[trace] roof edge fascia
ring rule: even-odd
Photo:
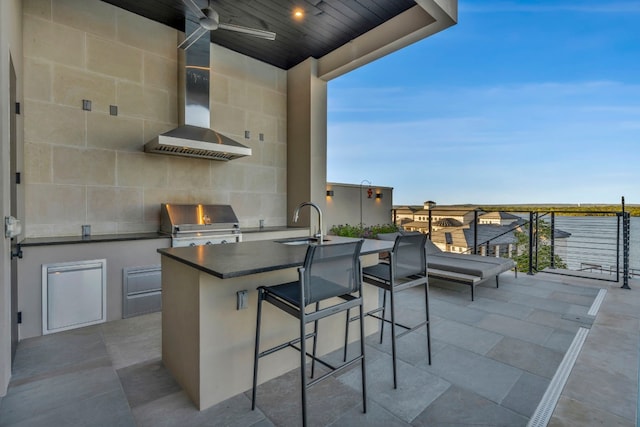
[[[457,24],[457,6],[458,0],[416,0],[416,5],[395,17],[322,57],[318,61],[318,78],[328,81],[345,74],[380,58]]]

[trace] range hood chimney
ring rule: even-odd
[[[157,136],[145,144],[144,152],[201,158],[226,161],[251,155],[251,149],[215,131],[210,128],[210,40],[207,34],[197,41],[187,51],[179,50],[179,79],[181,87],[179,92],[180,102],[179,108],[180,114],[179,121],[182,126]],[[199,27],[198,23],[185,19],[185,32],[189,34]]]

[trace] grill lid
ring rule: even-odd
[[[180,204],[161,204],[161,220],[160,231],[166,233],[175,234],[227,230],[239,230],[238,220],[231,206],[227,205]]]

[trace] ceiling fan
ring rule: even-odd
[[[205,34],[209,31],[221,29],[238,32],[255,37],[270,40],[275,40],[276,33],[258,29],[231,24],[219,23],[219,15],[211,6],[211,1],[209,0],[206,8],[202,9],[192,0],[182,0],[185,5],[198,17],[200,26],[179,44],[177,48],[187,49]]]

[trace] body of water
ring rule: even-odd
[[[604,270],[612,270],[615,274],[616,264],[616,238],[618,231],[618,217],[602,217],[586,216],[582,217],[564,216],[555,216],[555,228],[572,234],[569,238],[556,240],[556,253],[562,257],[569,269],[576,270],[585,269],[588,265],[599,266]],[[633,270],[636,276],[640,274],[640,217],[631,217],[631,229],[629,267]],[[619,253],[620,259],[619,266],[622,270],[622,221],[620,221],[620,249]],[[550,224],[550,217],[542,218]]]

